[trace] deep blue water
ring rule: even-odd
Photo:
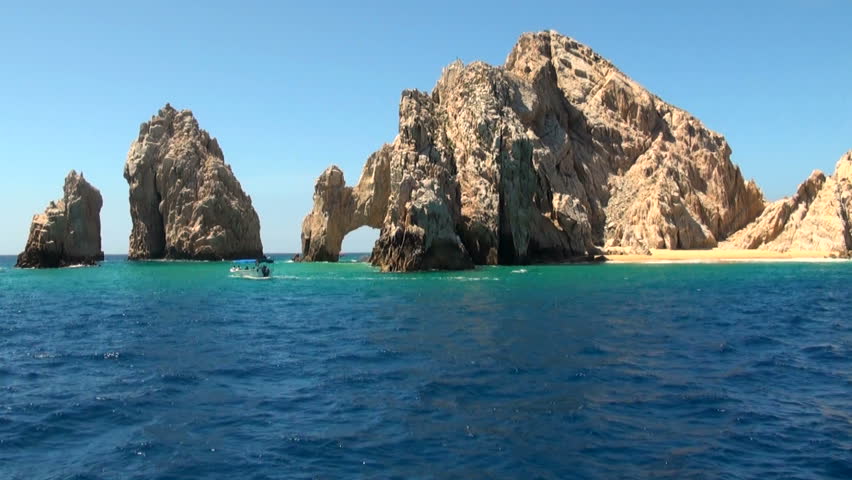
[[[852,262],[706,265],[628,265],[496,267],[461,273],[381,274],[364,264],[276,264],[276,279],[266,282],[228,278],[226,263],[129,263],[113,257],[101,267],[31,272],[11,269],[14,258],[0,257],[0,479],[66,479],[489,478],[803,478],[852,478]]]

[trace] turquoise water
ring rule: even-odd
[[[316,478],[852,478],[852,262],[707,265],[616,265],[493,267],[458,273],[382,274],[362,263],[318,264],[277,263],[273,281],[228,278],[226,263],[129,263],[112,256],[102,267],[43,271],[13,270],[11,256],[0,260],[0,479]]]

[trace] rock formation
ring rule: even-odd
[[[821,171],[814,171],[807,180],[800,185],[796,195],[771,203],[755,221],[733,235],[723,246],[729,248],[762,249],[777,251],[821,251],[847,255],[852,248],[852,170],[852,151],[848,151],[837,163],[835,173],[827,178]]]
[[[688,113],[655,97],[585,45],[551,31],[523,35],[501,68],[477,62],[466,66],[457,61],[446,68],[431,94],[407,90],[401,95],[398,137],[369,157],[356,187],[347,187],[340,169],[329,167],[316,182],[313,208],[302,224],[302,259],[336,261],[344,234],[365,224],[382,230],[370,260],[386,271],[468,268],[475,264],[506,264],[565,261],[594,254],[603,249],[645,251],[651,248],[710,248],[757,217],[764,209],[762,194],[753,182],[745,182],[739,170],[730,160],[731,151],[726,141]]]
[[[216,139],[200,128],[191,111],[187,110],[177,111],[167,103],[150,121],[141,125],[138,138],[131,144],[124,170],[124,176],[130,187],[130,205],[132,224],[129,253],[129,259],[179,259],[212,260],[243,258],[256,258],[262,256],[259,219],[249,196],[245,194],[224,157]]]
[[[101,248],[100,221],[100,211],[102,207],[102,197],[99,191],[85,180],[82,174],[77,174],[73,169],[65,179],[62,199],[55,202],[51,201],[44,213],[34,215],[25,249],[18,257],[16,266],[23,268],[54,268],[75,265],[92,265],[105,258]]]

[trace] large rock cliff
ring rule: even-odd
[[[356,187],[346,187],[340,169],[331,166],[316,182],[313,209],[302,224],[302,259],[336,261],[344,234],[365,224],[382,229],[370,260],[386,271],[465,268],[477,264],[507,264],[569,260],[605,250],[646,251],[651,248],[710,248],[757,217],[764,209],[762,194],[753,182],[746,182],[730,158],[731,151],[726,141],[688,113],[657,98],[583,44],[554,32],[524,34],[500,68],[477,62],[466,66],[457,61],[446,68],[432,92],[403,91],[400,107],[399,135],[369,158]]]
[[[261,257],[262,253],[259,219],[249,196],[245,194],[224,157],[216,139],[200,128],[191,111],[187,110],[178,111],[168,104],[149,121],[141,125],[138,138],[131,144],[124,170],[124,176],[130,187],[130,206],[132,222],[129,252],[130,259],[179,259],[212,260]]]
[[[85,180],[83,175],[72,170],[65,179],[62,199],[55,202],[51,201],[44,213],[34,215],[25,249],[18,257],[16,266],[23,268],[54,268],[75,265],[91,265],[103,259],[104,255],[101,249],[100,212],[103,203],[101,193]]]
[[[852,248],[852,170],[852,151],[848,151],[837,163],[834,174],[827,177],[820,171],[814,171],[808,179],[800,185],[795,195],[772,203],[765,210],[755,221],[733,235],[723,246],[727,248],[761,249],[785,252],[790,251],[820,251],[847,255]]]

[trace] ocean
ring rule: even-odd
[[[463,272],[383,274],[350,256],[337,264],[294,264],[279,255],[272,281],[229,278],[227,262],[125,262],[123,257],[108,257],[101,267],[38,271],[13,269],[14,257],[0,257],[0,479],[110,479],[491,478],[558,479],[676,478],[681,479],[852,478],[852,263],[631,264],[489,267]]]

